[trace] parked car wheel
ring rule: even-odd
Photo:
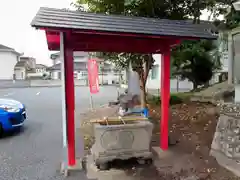
[[[2,137],[3,133],[3,127],[1,123],[0,124],[0,137]]]

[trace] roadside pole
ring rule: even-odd
[[[62,31],[60,34],[60,48],[61,66],[61,76],[62,92],[61,90],[62,96],[62,129],[63,147],[63,154],[61,168],[62,171],[66,170],[68,168],[67,165],[68,158],[67,147],[67,134],[66,127],[67,129],[66,120],[66,105],[65,88],[65,71],[64,54],[64,37]]]
[[[89,100],[90,104],[90,108],[93,112],[93,107],[94,109],[93,104],[93,99],[92,94],[89,90]],[[88,81],[89,83],[88,84],[90,85],[89,78]]]

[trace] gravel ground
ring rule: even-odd
[[[112,169],[110,171],[104,172],[97,171],[95,177],[102,180],[111,179],[119,180],[123,179],[136,180],[231,180],[235,180],[240,179],[227,170],[218,165],[216,161],[213,157],[209,156],[209,152],[215,130],[218,117],[218,110],[212,104],[188,102],[184,104],[173,105],[171,108],[170,121],[169,125],[170,129],[170,138],[172,142],[178,142],[175,146],[170,146],[168,152],[162,153],[160,159],[156,153],[154,153],[154,165],[141,167],[134,162],[128,161],[119,163]],[[82,119],[83,120],[82,129],[87,137],[84,143],[91,147],[93,132],[92,134],[91,124],[87,122],[92,118],[93,119],[113,114],[115,112],[115,108],[99,109],[97,111],[86,113]],[[154,128],[152,140],[152,147],[159,147],[159,137],[160,117],[159,106],[151,106],[152,111],[150,112],[151,120],[154,124]]]

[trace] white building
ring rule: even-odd
[[[16,77],[13,77],[17,80],[25,80],[27,76],[27,73],[26,62],[22,61],[18,61],[15,66],[14,69],[14,76]]]
[[[49,72],[47,72],[47,66],[42,64],[35,64],[35,68],[30,71],[27,73],[27,77],[30,79],[40,79],[45,78],[44,76],[48,77],[49,76]]]
[[[155,62],[152,68],[149,73],[146,85],[146,88],[149,90],[157,90],[161,88],[161,54],[154,54],[153,57],[155,60]],[[187,80],[183,80],[171,79],[170,82],[170,87],[171,91],[188,91],[192,89],[193,88],[193,84]]]
[[[16,64],[19,60],[19,58],[21,54],[15,51],[14,49],[0,44],[0,80],[12,80],[14,77],[14,68]]]
[[[26,57],[22,56],[23,57],[20,57],[18,62],[16,64],[14,68],[14,73],[16,81],[17,80],[24,80],[30,77],[31,73],[35,74],[36,62],[35,58],[30,57]]]
[[[121,77],[122,73],[120,71],[116,70],[114,65],[108,62],[102,62],[99,66],[99,83],[102,84],[119,84],[121,80]]]
[[[87,82],[87,63],[89,56],[90,55],[86,52],[82,52],[78,51],[76,52],[74,52],[74,75],[75,79],[80,79]],[[52,54],[50,58],[51,58],[53,62],[53,66],[49,68],[48,69],[50,73],[51,79],[58,80],[56,79],[61,79],[61,65],[60,52]]]
[[[99,83],[102,84],[114,84],[119,83],[120,79],[120,72],[116,71],[114,67],[111,63],[105,62],[104,61],[97,58],[99,67]],[[87,63],[89,58],[89,53],[87,52],[76,51],[75,53],[74,51],[74,75],[75,79],[80,80],[87,84],[88,80],[88,74]],[[61,66],[60,53],[58,52],[59,53],[52,54],[50,58],[53,60],[53,66],[47,69],[50,73],[51,79],[58,80],[56,79],[61,79]]]

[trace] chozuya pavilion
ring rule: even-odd
[[[138,17],[131,17],[116,15],[109,15],[65,10],[61,9],[45,8],[40,8],[32,22],[31,26],[41,30],[45,31],[49,51],[55,51],[60,50],[63,60],[62,67],[63,81],[62,86],[63,90],[62,97],[62,108],[63,112],[62,116],[63,124],[63,146],[66,151],[68,168],[76,165],[75,149],[75,134],[74,113],[75,109],[74,88],[73,63],[73,51],[102,52],[125,52],[149,54],[157,53],[162,54],[161,87],[161,119],[161,147],[164,151],[168,149],[168,131],[170,86],[170,64],[171,48],[185,40],[192,39],[209,39],[213,40],[217,39],[215,32],[212,32],[211,27],[202,26],[184,21]]]

